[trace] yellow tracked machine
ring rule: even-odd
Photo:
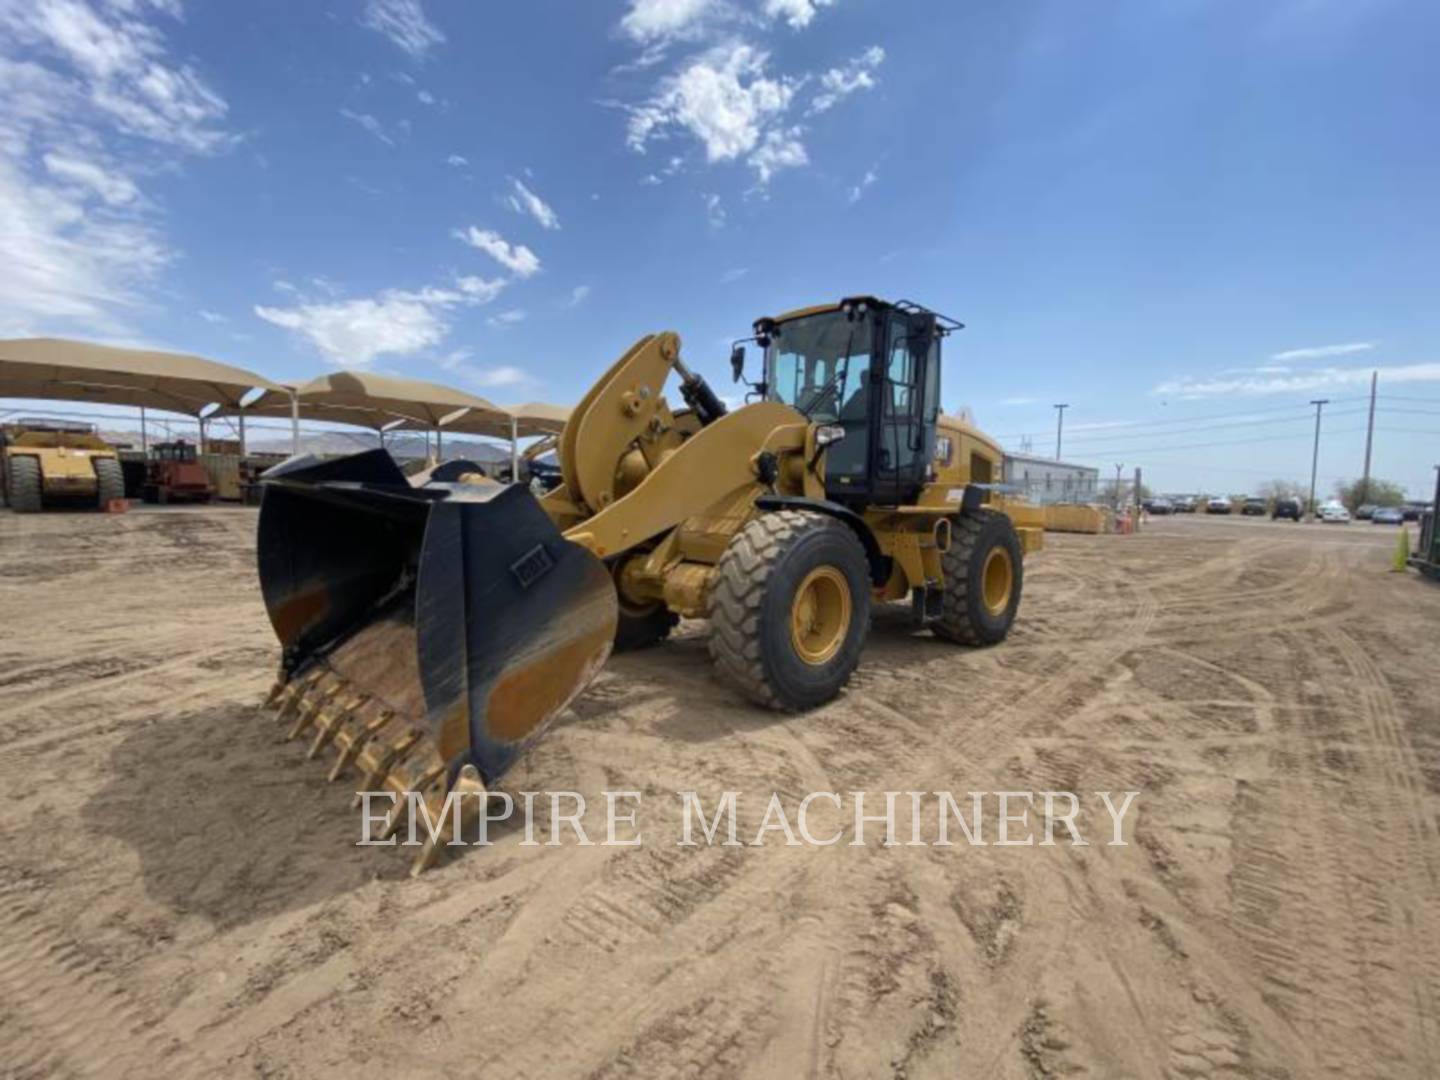
[[[1041,546],[1041,530],[1016,527],[994,498],[1002,463],[1000,447],[973,427],[940,413],[941,342],[961,324],[915,304],[860,296],[759,320],[730,356],[736,381],[743,379],[747,342],[763,352],[763,371],[743,406],[730,411],[681,358],[679,338],[668,332],[643,337],[610,367],[578,404],[558,443],[561,485],[538,499],[526,486],[436,480],[412,486],[383,450],[327,461],[296,457],[266,473],[257,557],[265,602],[284,654],[269,701],[294,736],[310,733],[312,756],[329,744],[339,751],[330,779],[354,766],[362,789],[399,795],[384,830],[392,834],[421,800],[432,821],[444,821],[451,792],[483,794],[602,667],[612,650],[657,644],[682,617],[711,620],[710,652],[721,677],[758,705],[794,712],[818,706],[838,695],[860,660],[874,603],[910,602],[916,621],[953,643],[988,646],[1006,637],[1021,599],[1023,554]],[[685,406],[672,410],[661,391],[673,371]],[[417,871],[435,858],[433,842],[420,853]]]

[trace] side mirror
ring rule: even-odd
[[[732,381],[739,382],[743,378],[746,351],[744,345],[737,345],[733,347],[730,359],[730,363],[733,377]]]

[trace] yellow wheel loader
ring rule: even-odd
[[[124,497],[124,476],[116,450],[101,439],[93,425],[40,419],[22,419],[0,428],[0,478],[7,504],[16,512],[37,512],[48,506],[77,505],[104,508],[110,500]]]
[[[909,601],[916,621],[948,641],[983,646],[1004,640],[1021,602],[1023,555],[1041,546],[1041,530],[1016,527],[994,499],[1003,460],[998,446],[971,426],[940,413],[941,341],[961,324],[913,303],[859,296],[758,321],[730,358],[737,382],[744,376],[746,343],[759,345],[764,368],[743,406],[729,411],[683,360],[673,332],[644,336],[609,368],[577,405],[558,443],[562,484],[539,499],[525,486],[433,481],[412,487],[383,450],[325,462],[297,457],[266,473],[257,556],[265,604],[283,648],[280,674],[268,700],[294,736],[310,733],[312,756],[331,743],[340,752],[330,779],[355,766],[360,790],[396,795],[382,838],[421,805],[433,822],[445,821],[452,794],[484,793],[604,665],[611,650],[656,644],[681,617],[710,620],[710,652],[720,676],[750,701],[781,710],[808,710],[837,696],[860,660],[874,604]],[[673,372],[685,407],[672,409],[661,390]],[[436,857],[430,842],[417,860],[417,872]]]

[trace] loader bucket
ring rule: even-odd
[[[269,617],[282,646],[281,674],[267,701],[289,725],[290,737],[312,732],[311,757],[331,743],[339,753],[331,780],[354,764],[362,778],[359,791],[387,791],[398,797],[385,831],[398,829],[415,793],[424,801],[432,822],[442,822],[449,792],[481,792],[501,776],[605,663],[613,639],[618,609],[611,577],[599,558],[563,537],[526,487],[437,482],[413,487],[384,450],[334,460],[292,459],[265,473],[257,546],[260,583]],[[423,851],[416,870],[434,859],[433,843]]]

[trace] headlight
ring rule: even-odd
[[[823,448],[844,438],[847,432],[841,425],[825,425],[817,428],[815,438],[817,448]]]

